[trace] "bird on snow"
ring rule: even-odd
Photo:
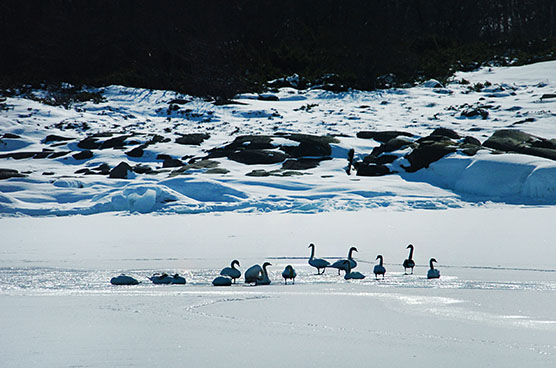
[[[124,274],[121,274],[120,276],[114,277],[109,282],[113,285],[135,285],[139,284],[139,281],[132,277]]]
[[[415,263],[413,260],[414,245],[410,244],[405,248],[410,250],[408,258],[404,260],[403,264],[404,270],[404,272],[407,276],[407,269],[410,268],[411,270],[411,274],[413,274],[413,268],[415,267]]]
[[[352,272],[350,263],[348,260],[344,260],[346,269],[346,274],[345,272],[344,278],[345,280],[356,279],[364,279],[365,277],[364,275],[359,272],[356,271]]]
[[[314,258],[315,249],[315,245],[311,243],[307,248],[311,248],[311,255],[308,261],[309,265],[313,267],[317,268],[317,274],[324,274],[326,267],[330,267],[330,263],[324,259]],[[320,271],[320,269],[323,269],[322,273]]]
[[[235,280],[241,277],[241,271],[235,268],[235,265],[240,266],[239,261],[237,260],[233,260],[230,267],[227,267],[221,270],[220,275],[222,276],[226,276],[230,277],[233,281],[235,284]]]
[[[245,279],[245,283],[253,284],[258,285],[269,285],[271,282],[268,276],[268,272],[267,272],[266,268],[272,264],[268,262],[265,262],[262,267],[258,265],[255,265],[246,270],[244,275]]]
[[[383,278],[383,280],[386,272],[385,266],[384,268],[383,263],[383,257],[382,255],[378,255],[376,259],[377,260],[379,260],[379,264],[374,266],[374,270],[375,278],[378,279],[378,275],[382,275]]]
[[[232,283],[232,279],[231,279],[228,277],[222,276],[218,276],[212,281],[212,285],[215,286],[230,286]]]
[[[340,275],[340,271],[343,270],[347,272],[347,267],[344,261],[347,261],[343,259],[342,259],[333,263],[330,267],[339,269],[338,270],[338,275]],[[347,260],[349,261],[351,269],[355,268],[357,266],[357,262],[353,259],[352,255],[353,251],[358,252],[357,248],[355,247],[351,247],[348,252],[348,256]]]
[[[439,278],[440,278],[440,273],[438,269],[435,269],[433,263],[437,262],[435,258],[431,258],[429,262],[430,268],[428,271],[427,276],[428,279]]]
[[[297,275],[295,270],[291,265],[287,265],[282,273],[282,277],[284,278],[286,286],[287,284],[287,279],[291,279],[294,285],[295,283],[295,278]]]
[[[149,278],[153,283],[154,284],[186,284],[186,282],[185,278],[176,273],[172,276],[167,275],[169,274],[164,273],[160,274],[156,273],[149,277]]]

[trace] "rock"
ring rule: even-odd
[[[443,85],[439,81],[434,79],[430,79],[422,83],[422,86],[428,88],[443,88]]]
[[[362,131],[357,133],[357,138],[368,139],[373,139],[376,141],[383,143],[387,142],[392,139],[400,136],[413,137],[413,134],[407,132],[395,131]]]
[[[138,174],[146,174],[153,173],[154,171],[150,166],[146,165],[139,164],[133,167],[133,171]]]
[[[483,146],[497,150],[511,152],[521,152],[524,147],[533,147],[533,146],[546,148],[555,147],[551,141],[517,130],[502,129],[497,131],[483,143]]]
[[[41,154],[41,152],[15,152],[13,153],[2,154],[1,153],[0,158],[12,158],[16,160],[25,159],[33,157],[38,154]]]
[[[42,159],[46,158],[53,153],[53,150],[49,149],[43,149],[43,151],[38,153],[32,157],[34,158],[32,159]]]
[[[224,168],[211,168],[207,170],[206,169],[205,174],[226,174],[230,172],[230,171]]]
[[[89,150],[85,150],[72,155],[73,158],[77,160],[82,160],[89,159],[93,157],[93,153]]]
[[[320,159],[287,159],[283,164],[281,168],[281,169],[286,170],[305,170],[314,168],[318,167],[318,166],[322,160]]]
[[[143,156],[144,152],[144,149],[148,146],[146,145],[143,145],[136,147],[131,150],[126,152],[126,155],[130,157],[139,158]]]
[[[106,163],[102,163],[102,164],[95,168],[92,169],[96,171],[100,174],[103,175],[109,175],[110,171],[110,166]]]
[[[249,165],[256,164],[273,164],[281,162],[285,160],[288,156],[283,153],[277,151],[265,150],[252,149],[248,150],[239,150],[228,155],[229,159],[238,162]]]
[[[112,169],[109,174],[109,178],[113,178],[126,179],[128,178],[128,173],[132,171],[132,169],[130,165],[125,162],[120,162],[117,166]]]
[[[181,98],[177,98],[168,102],[169,105],[176,104],[180,105],[189,103],[191,100]]]
[[[101,144],[101,143],[97,141],[97,138],[89,137],[87,137],[79,142],[77,145],[79,148],[91,150],[89,149],[96,149],[100,148]]]
[[[471,118],[475,118],[480,116],[483,120],[488,118],[489,114],[489,112],[482,108],[469,106],[462,110],[460,114],[462,117]]]
[[[15,134],[9,133],[4,133],[2,137],[0,138],[5,139],[18,139],[22,137],[20,136]]]
[[[470,144],[478,146],[481,146],[481,142],[477,139],[473,137],[469,136],[466,136],[463,141],[463,144]]]
[[[184,164],[181,160],[168,157],[169,158],[165,158],[163,162],[163,168],[178,167],[184,166]]]
[[[258,95],[258,100],[265,101],[279,101],[279,99],[276,95],[268,93],[263,93]]]
[[[372,164],[366,163],[360,163],[357,167],[357,176],[383,176],[391,173],[390,169],[387,167],[383,165]]]
[[[0,168],[0,180],[7,179],[14,177],[25,177],[26,175],[21,174],[16,170],[12,169]]]
[[[270,172],[260,169],[258,170],[254,170],[246,174],[246,176],[259,177],[266,177],[270,176]]]
[[[311,156],[316,157],[331,156],[331,148],[330,143],[339,143],[336,138],[328,136],[316,136],[304,134],[291,134],[289,135],[284,135],[284,137],[300,143],[298,146],[283,146],[279,148],[292,157],[302,157]]]
[[[378,157],[381,154],[385,152],[392,152],[408,146],[412,146],[413,147],[417,145],[413,142],[404,138],[393,138],[378,147],[375,147],[372,152],[371,155]]]
[[[547,99],[551,99],[556,98],[556,94],[543,94],[540,99],[542,101]]]
[[[408,172],[414,172],[419,170],[422,168],[427,168],[431,163],[440,159],[450,153],[456,152],[456,147],[455,147],[444,142],[434,142],[430,144],[420,144],[418,147],[414,148],[412,152],[404,157],[411,163],[409,167],[401,166]]]
[[[381,165],[383,165],[391,163],[398,159],[398,156],[394,155],[383,154],[379,156],[367,155],[363,160],[364,163],[371,163]]]
[[[183,135],[175,140],[176,143],[184,145],[200,145],[202,142],[210,137],[210,135],[205,133],[195,133],[193,134],[187,134]]]
[[[432,136],[440,136],[447,137],[452,139],[456,139],[456,140],[461,138],[459,134],[453,130],[452,129],[444,128],[437,128],[429,135]]]
[[[48,136],[44,139],[44,143],[48,144],[48,143],[52,142],[67,141],[74,139],[75,138],[66,137],[55,135],[46,135]]]
[[[125,136],[120,136],[112,138],[109,139],[105,141],[100,145],[100,149],[117,148],[124,148],[125,146],[125,140],[131,137],[131,135],[123,135]]]
[[[67,155],[71,153],[71,151],[62,151],[58,152],[54,152],[52,153],[47,157],[50,159],[54,159],[62,157]]]

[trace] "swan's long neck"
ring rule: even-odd
[[[314,245],[311,245],[310,248],[311,248],[311,252],[310,259],[313,259],[314,257],[315,249]]]
[[[351,260],[352,258],[352,254],[354,249],[352,248],[351,247],[348,253],[348,259]]]
[[[414,249],[413,247],[410,247],[409,258],[409,260],[412,260]]]
[[[264,278],[268,277],[267,268],[266,270],[267,266],[268,265],[263,265],[263,273],[262,271],[263,275],[263,279]]]
[[[235,265],[239,263],[237,261],[233,261],[231,265],[231,268],[235,270],[236,270]]]
[[[433,261],[432,260],[428,263],[430,264],[430,269],[434,269]]]
[[[383,256],[379,257],[379,265],[382,266],[383,266],[383,257],[381,257]]]

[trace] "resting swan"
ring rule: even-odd
[[[378,255],[376,259],[377,260],[379,260],[379,264],[377,265],[375,265],[374,270],[375,278],[378,279],[378,275],[382,275],[384,280],[384,278],[386,271],[385,267],[383,265],[383,257],[382,255]]]
[[[282,273],[282,277],[284,278],[286,286],[287,284],[287,279],[291,279],[294,285],[295,283],[295,278],[297,275],[295,270],[291,265],[287,265]]]
[[[347,272],[347,267],[344,258],[333,263],[330,267],[337,268],[338,270],[338,275],[340,275],[340,271],[343,270]],[[359,252],[358,251],[356,247],[351,247],[348,252],[348,256],[347,261],[350,261],[349,262],[351,269],[355,268],[357,266],[357,262],[353,259],[352,255],[353,251]]]
[[[185,278],[176,273],[175,275],[171,276],[165,273],[159,274],[157,273],[148,278],[155,284],[186,284],[186,282]]]
[[[212,285],[215,286],[229,286],[232,284],[232,280],[230,278],[222,276],[218,276],[212,281]]]
[[[258,265],[255,265],[246,270],[244,275],[245,279],[245,283],[249,283],[249,284],[253,283],[256,285],[269,285],[271,282],[268,276],[268,271],[267,273],[266,267],[272,264],[268,262],[265,262],[262,267]]]
[[[132,277],[124,274],[121,274],[120,276],[114,277],[109,282],[113,285],[135,285],[139,284],[139,281]]]
[[[414,245],[410,244],[405,248],[410,250],[408,258],[409,259],[405,259],[403,263],[404,271],[404,272],[407,276],[407,269],[410,268],[411,270],[411,274],[413,274],[413,270],[415,266],[415,262],[413,260]]]
[[[440,278],[440,273],[438,269],[435,269],[433,263],[435,263],[437,262],[435,258],[431,258],[429,262],[430,268],[428,271],[427,276],[428,279],[439,278]]]
[[[351,266],[349,261],[348,260],[344,260],[346,268],[346,272],[344,278],[345,280],[356,279],[364,279],[365,277],[364,275],[359,272],[355,271],[356,272],[351,272]]]
[[[315,249],[315,245],[311,243],[307,248],[311,248],[311,255],[308,261],[309,265],[313,267],[317,268],[317,274],[322,274],[324,273],[326,268],[330,266],[329,262],[323,259],[314,258]],[[322,273],[320,271],[320,269],[323,269]]]
[[[230,267],[227,267],[221,270],[220,275],[223,276],[227,276],[231,278],[233,282],[235,284],[235,280],[241,277],[241,273],[240,270],[236,269],[234,265],[240,266],[240,264],[238,260],[233,260]]]

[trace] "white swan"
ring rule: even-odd
[[[428,271],[427,276],[428,279],[439,278],[440,278],[440,273],[438,269],[435,269],[433,263],[437,262],[435,258],[431,258],[429,262],[430,268]]]
[[[386,272],[385,266],[384,268],[383,263],[383,257],[382,255],[378,255],[376,259],[379,260],[379,264],[374,266],[374,270],[375,278],[378,279],[378,275],[382,275],[383,278],[383,280]]]
[[[414,245],[410,244],[405,248],[410,250],[408,258],[409,259],[405,259],[403,263],[404,271],[405,274],[407,274],[407,269],[410,268],[411,270],[411,274],[413,274],[413,268],[415,267],[415,263],[413,260]]]
[[[164,273],[160,274],[157,273],[148,278],[154,283],[152,284],[186,284],[186,279],[178,274],[177,273],[172,276],[167,275],[169,274]]]
[[[233,281],[235,284],[235,280],[241,277],[241,271],[235,268],[235,265],[240,266],[239,261],[237,260],[233,260],[230,267],[227,267],[221,270],[220,275],[222,276],[226,276],[230,277]]]
[[[364,279],[365,277],[365,275],[361,274],[362,273],[356,271],[352,272],[350,263],[348,260],[344,260],[346,268],[346,274],[345,272],[344,278],[345,280],[356,279]]]
[[[110,283],[113,285],[135,285],[139,284],[139,281],[132,277],[124,274],[121,274],[121,275],[111,278]]]
[[[287,279],[291,279],[294,285],[295,283],[295,279],[297,275],[295,270],[291,265],[287,265],[282,273],[282,277],[284,278],[286,286],[287,284]]]
[[[338,270],[338,275],[340,275],[340,271],[343,270],[347,272],[347,267],[345,261],[346,261],[344,258],[333,263],[330,267],[339,269]],[[347,260],[349,261],[351,269],[355,268],[357,266],[357,262],[353,259],[352,255],[353,251],[358,252],[357,248],[355,247],[351,247],[348,252],[348,256]]]
[[[232,279],[228,278],[230,277],[218,276],[212,281],[212,285],[215,286],[230,286],[232,283]]]
[[[268,276],[268,271],[267,273],[266,267],[272,265],[268,262],[265,262],[262,267],[258,265],[255,265],[246,270],[244,275],[245,279],[245,283],[249,283],[249,284],[253,283],[256,285],[269,285],[271,282]]]
[[[307,248],[311,248],[311,255],[308,261],[309,265],[313,267],[317,268],[317,274],[321,274],[325,273],[326,267],[327,267],[331,266],[329,262],[323,259],[314,258],[315,249],[315,245],[311,243]],[[320,271],[320,269],[323,269],[322,273]]]

